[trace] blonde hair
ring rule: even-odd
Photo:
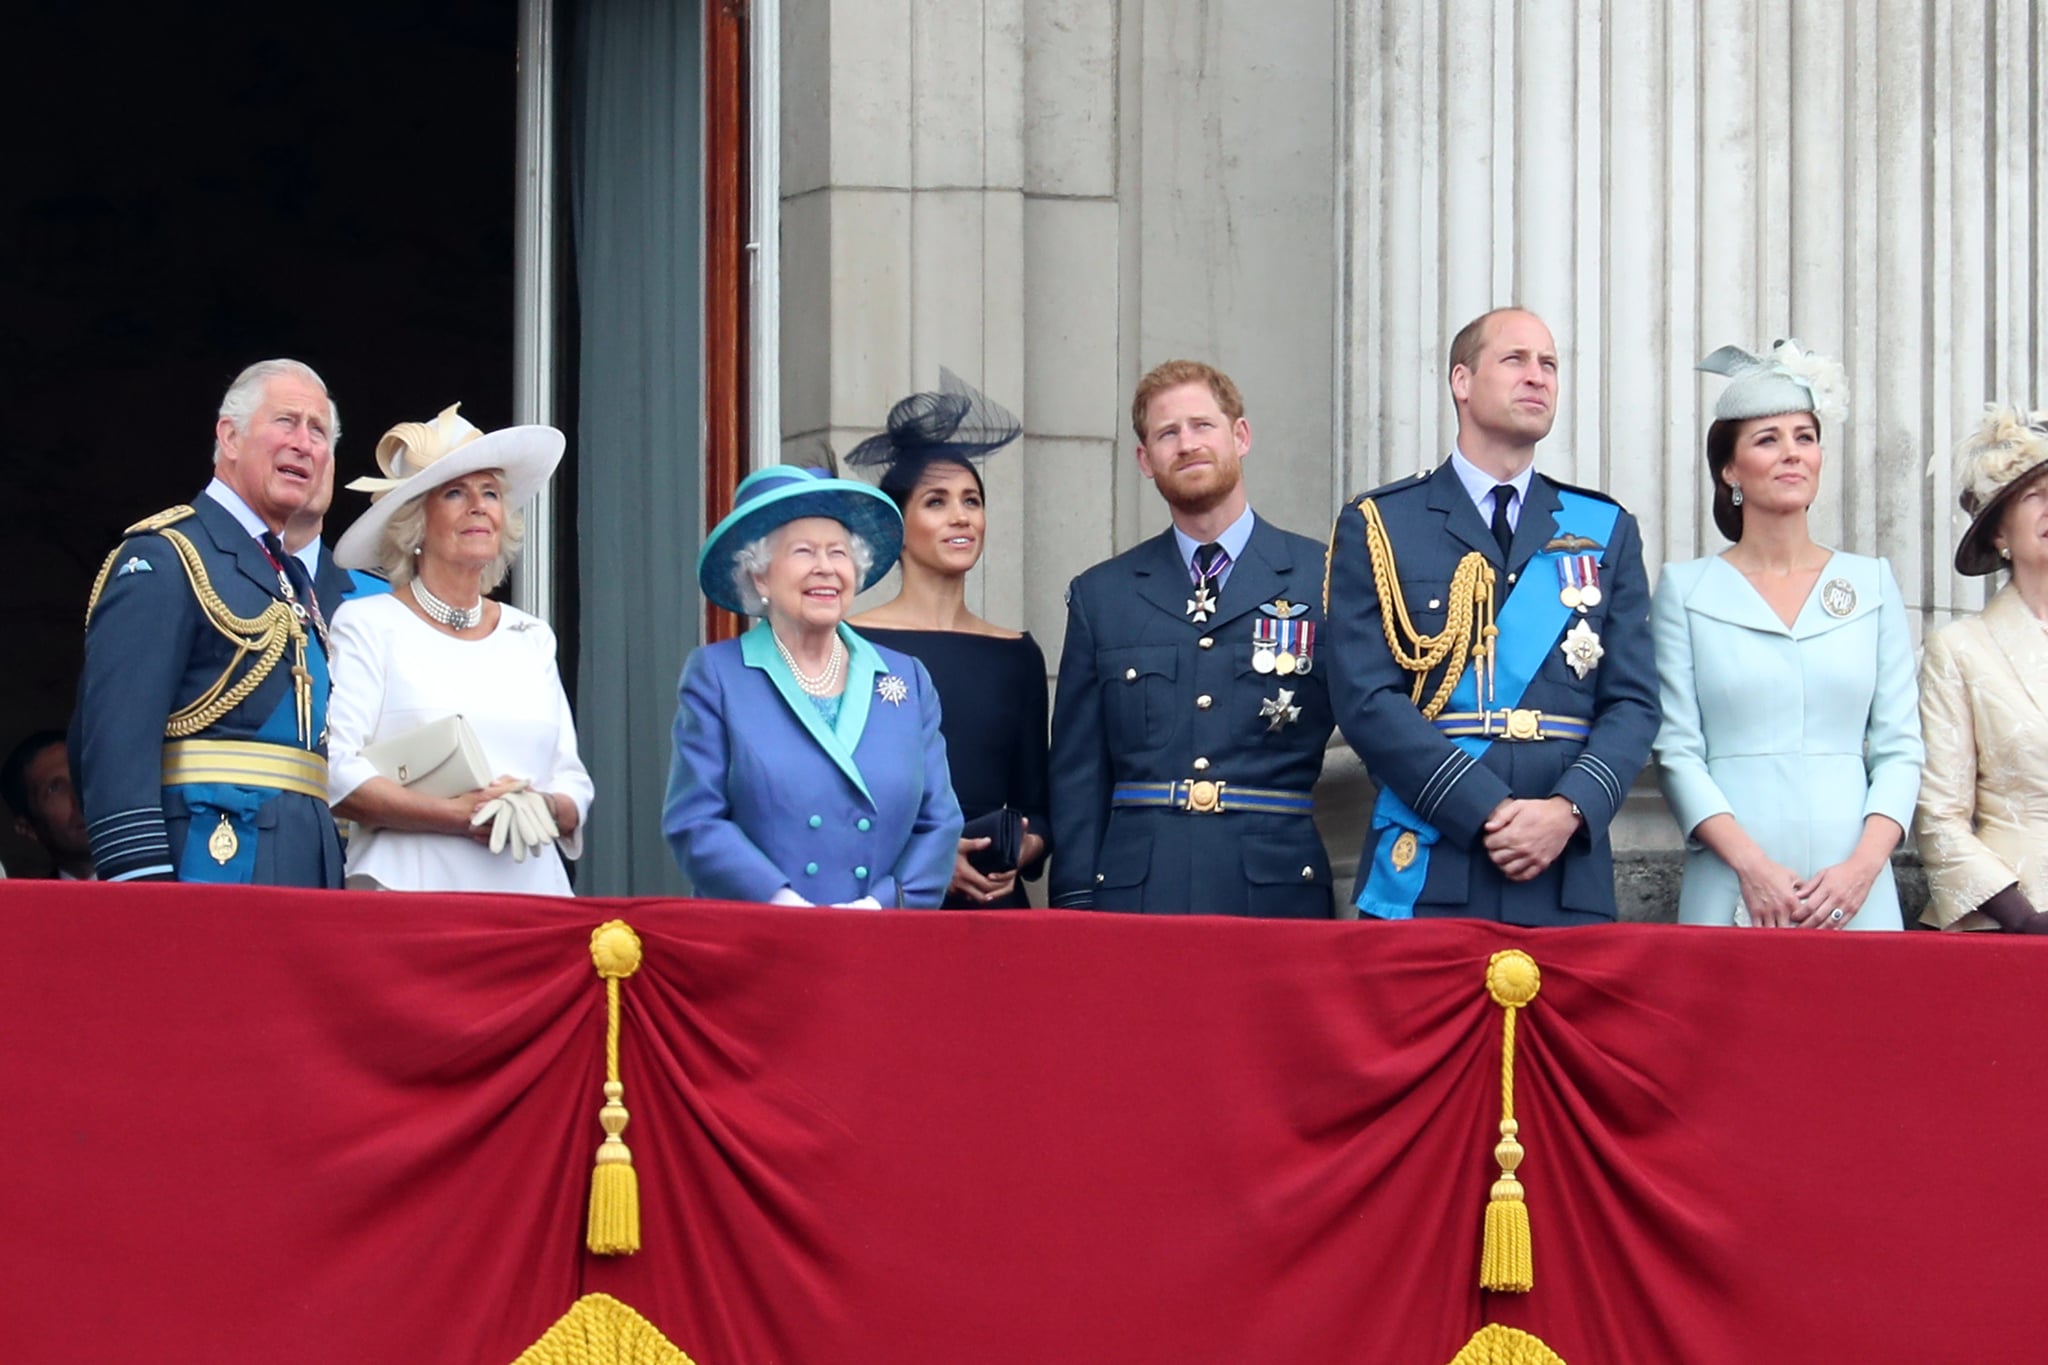
[[[409,499],[385,524],[380,545],[378,564],[394,588],[404,587],[416,577],[418,557],[424,543],[427,499],[447,484],[443,484]],[[502,525],[499,554],[485,566],[481,582],[481,591],[487,595],[503,583],[523,546],[525,527],[523,509],[507,507]]]

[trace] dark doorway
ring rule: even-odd
[[[337,483],[372,471],[376,437],[399,420],[424,420],[452,401],[485,430],[511,422],[517,7],[502,0],[366,0],[292,8],[222,0],[205,6],[37,6],[9,23],[17,108],[0,195],[9,268],[4,355],[8,430],[0,466],[13,533],[0,542],[9,666],[0,670],[0,754],[29,731],[66,724],[75,687],[84,606],[93,573],[127,524],[196,495],[208,477],[211,431],[220,394],[243,364],[273,355],[304,359],[326,378],[343,420]],[[0,859],[17,876],[44,867],[0,820]],[[367,505],[362,495],[339,491],[328,521],[330,539]]]

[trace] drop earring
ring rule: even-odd
[[[2011,551],[2009,547],[1999,547],[1998,554],[2001,560],[2011,561]]]
[[[1732,505],[1739,507],[1743,505],[1744,497],[1742,489],[1739,485],[1731,485],[1731,501]]]

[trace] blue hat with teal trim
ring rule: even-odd
[[[876,487],[861,481],[837,478],[822,469],[776,466],[751,473],[735,490],[734,508],[709,534],[699,555],[697,570],[701,591],[711,602],[741,615],[748,614],[733,577],[740,549],[794,520],[818,516],[835,520],[866,542],[875,558],[859,588],[862,592],[884,577],[899,557],[903,533],[902,516],[892,501]]]

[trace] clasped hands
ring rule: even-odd
[[[1530,799],[1512,798],[1500,802],[1482,828],[1483,844],[1489,858],[1510,881],[1528,882],[1553,864],[1580,825],[1580,818],[1566,797]]]
[[[493,855],[509,848],[516,863],[521,862],[530,854],[537,854],[560,837],[560,831],[551,806],[544,793],[533,789],[528,780],[503,777],[481,792],[482,798],[470,814],[471,837],[487,844]]]
[[[1856,857],[1823,868],[1808,878],[1799,878],[1789,869],[1761,855],[1737,870],[1743,905],[1747,907],[1753,926],[1843,929],[1860,909],[1883,864],[1870,866]]]

